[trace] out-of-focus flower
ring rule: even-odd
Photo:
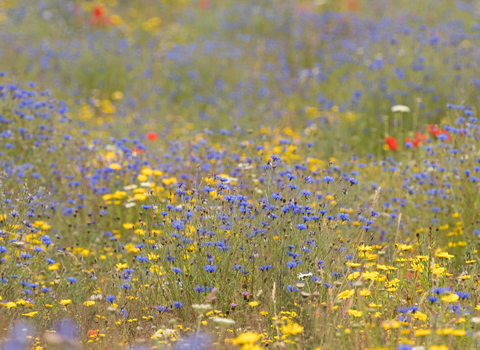
[[[408,106],[402,105],[396,105],[391,107],[391,111],[394,113],[406,113],[410,112],[410,108]]]
[[[247,349],[253,348],[253,344],[257,341],[263,337],[259,334],[255,332],[247,332],[241,334],[236,338],[230,340],[234,345],[238,345],[242,346],[242,350],[245,347]]]
[[[200,0],[200,7],[203,9],[208,9],[210,8],[210,4],[209,0]]]
[[[28,323],[16,323],[10,327],[7,338],[5,340],[1,345],[1,349],[10,350],[25,350],[30,348],[29,345],[31,342],[32,336],[34,333],[34,328]]]
[[[291,335],[295,335],[300,333],[303,332],[303,327],[299,325],[296,323],[291,323],[287,325],[281,327],[281,331],[285,334]]]
[[[212,308],[210,304],[194,304],[193,303],[192,308],[202,313],[207,311],[211,309]]]
[[[156,140],[160,137],[159,136],[156,132],[150,131],[151,132],[147,132],[146,136],[147,140],[152,141]]]
[[[441,300],[446,302],[451,303],[458,301],[459,297],[457,294],[452,294],[454,293],[447,295],[442,297]]]
[[[219,317],[215,317],[214,319],[213,317],[213,322],[217,323],[224,326],[227,326],[235,324],[235,321],[231,319],[223,318]]]
[[[211,338],[209,334],[203,333],[195,334],[188,337],[184,338],[180,341],[176,342],[173,348],[175,350],[210,350],[212,345]]]
[[[97,5],[93,7],[90,18],[90,24],[93,26],[104,26],[109,24],[109,19],[106,15],[106,9],[101,5]]]

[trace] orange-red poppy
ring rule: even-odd
[[[88,336],[93,338],[98,336],[98,334],[99,332],[95,330],[88,330],[87,334]]]
[[[146,136],[147,140],[152,141],[156,140],[160,137],[159,136],[156,132],[150,131],[151,132],[147,132]]]
[[[92,26],[106,25],[109,23],[109,19],[106,15],[106,10],[103,6],[99,5],[96,5],[92,10],[91,15],[90,22]]]
[[[357,1],[353,0],[349,1],[348,1],[347,5],[349,10],[352,11],[357,11],[358,9],[358,5]]]
[[[429,130],[432,135],[433,136],[437,136],[441,133],[441,129],[436,127],[437,126],[431,125],[429,125],[428,128]]]
[[[433,136],[437,136],[437,137],[441,134],[447,134],[447,140],[451,140],[451,135],[447,133],[449,132],[447,130],[443,130],[443,131],[439,128],[433,125],[429,125],[428,127],[429,131]]]
[[[388,136],[385,138],[385,142],[388,146],[390,150],[396,150],[398,149],[398,145],[397,141],[394,137]]]
[[[410,138],[406,138],[405,140],[407,143],[409,142],[413,144],[413,147],[417,147],[422,141],[426,141],[427,136],[426,135],[422,135],[418,132],[416,132],[415,137],[412,141]]]

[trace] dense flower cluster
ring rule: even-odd
[[[29,90],[13,84],[3,84],[3,187],[0,262],[3,267],[2,312],[34,318],[45,317],[53,321],[80,307],[114,319],[114,325],[131,324],[144,331],[174,314],[188,322],[188,314],[181,311],[207,298],[220,309],[200,314],[207,317],[234,317],[241,308],[261,309],[260,315],[277,315],[281,308],[270,301],[282,300],[281,304],[305,308],[313,318],[307,332],[314,332],[322,323],[314,318],[331,317],[331,323],[343,314],[362,327],[382,319],[384,329],[413,328],[415,334],[430,335],[428,320],[443,315],[446,326],[452,316],[461,320],[458,324],[473,322],[476,306],[471,297],[478,284],[476,276],[478,238],[476,200],[478,166],[472,145],[478,132],[477,124],[456,111],[456,126],[442,126],[452,138],[425,139],[425,145],[410,163],[402,164],[392,158],[380,161],[372,155],[340,162],[332,158],[328,163],[308,156],[308,145],[286,142],[285,130],[267,129],[240,142],[240,152],[212,145],[209,135],[198,134],[194,140],[170,142],[164,151],[151,153],[146,143],[126,138],[101,141],[89,138],[85,129],[75,138],[61,131],[78,123],[68,117],[68,107],[31,85]],[[269,332],[255,338],[274,343],[277,327],[287,336],[305,332],[304,328],[280,317]],[[233,134],[242,139],[241,131],[217,135],[227,143]],[[168,342],[180,337],[179,330],[169,333]],[[233,344],[254,344],[240,336]],[[82,301],[83,290],[90,290],[91,296]],[[397,317],[391,319],[388,310],[396,310]],[[274,294],[261,293],[274,287]],[[469,337],[468,328],[459,328]],[[45,155],[55,162],[45,163]]]

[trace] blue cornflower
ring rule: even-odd
[[[291,269],[296,267],[297,265],[297,263],[296,262],[292,260],[292,261],[287,262],[286,265],[287,267],[291,268]]]
[[[311,191],[306,190],[302,190],[301,193],[303,195],[306,197],[310,196],[311,195]]]
[[[160,306],[157,307],[157,310],[161,312],[168,312],[172,309],[169,307],[165,307],[160,305]]]
[[[324,176],[323,180],[328,184],[329,184],[334,181],[334,178],[330,176]]]
[[[270,158],[273,162],[275,162],[279,160],[280,160],[280,156],[279,158],[278,155],[271,155]]]
[[[204,293],[206,291],[205,286],[200,286],[197,284],[195,288],[194,286],[194,291],[198,293]]]
[[[292,292],[296,292],[300,290],[295,286],[293,285],[287,285],[287,291]]]
[[[179,274],[183,272],[183,270],[179,268],[175,267],[173,267],[172,270],[174,272],[177,274]]]
[[[218,266],[212,265],[205,265],[204,268],[206,271],[212,273],[216,271],[217,267]]]
[[[271,198],[272,196],[272,200],[273,199],[279,200],[282,199],[281,193],[274,193],[276,192],[272,193]]]

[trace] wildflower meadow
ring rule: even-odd
[[[222,0],[0,0],[0,350],[75,349],[172,349],[177,350],[346,349],[439,350],[478,349],[480,345],[480,120],[480,2],[471,0]]]

